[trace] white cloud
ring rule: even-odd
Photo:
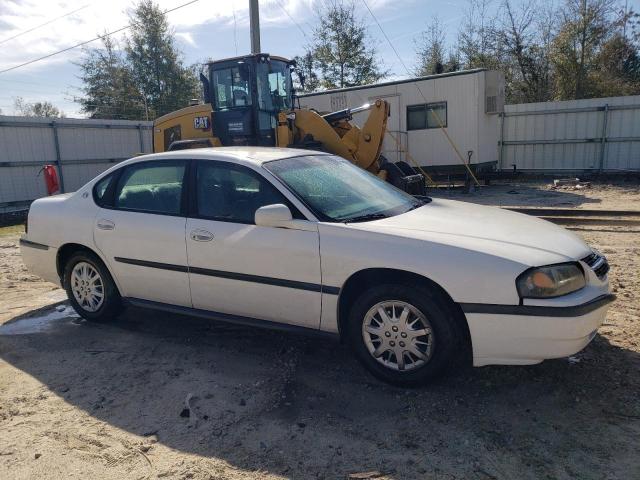
[[[95,37],[100,34],[116,30],[129,24],[127,13],[133,7],[135,0],[0,0],[0,70],[14,66],[50,54]],[[14,70],[8,74],[0,74],[0,85],[3,89],[0,99],[0,105],[4,112],[11,111],[12,97],[23,96],[27,101],[38,100],[43,95],[58,102],[71,115],[78,114],[73,110],[78,107],[70,98],[78,93],[79,81],[74,79],[78,69],[70,62],[76,62],[81,58],[82,50],[77,48]],[[224,29],[226,35],[234,24],[246,31],[249,23],[248,0],[200,0],[168,14],[167,18],[183,47],[202,50],[201,58],[209,57],[211,53],[205,42],[197,42],[203,27],[214,33],[217,28]],[[296,23],[310,35],[319,7],[327,0],[260,0],[260,21],[263,28],[284,27],[297,30]],[[163,10],[172,9],[190,0],[155,0]],[[391,0],[368,0],[369,5],[376,11],[391,5]],[[2,41],[75,10],[79,11],[7,41]],[[368,15],[363,6],[359,6],[360,13],[364,18]],[[67,73],[65,79],[57,78],[60,71]],[[121,41],[126,31],[113,37]],[[233,44],[234,38],[230,37],[225,42]],[[20,79],[25,79],[24,86],[20,84]],[[99,45],[98,41],[87,46]]]
[[[42,27],[1,44],[0,53],[0,66],[9,67],[49,54],[95,37],[100,34],[116,30],[128,24],[127,11],[131,10],[132,0],[113,0],[102,2],[94,0],[89,7]],[[13,3],[4,2],[0,15],[0,24],[2,28],[1,41],[80,7],[88,1],[82,0],[71,2],[59,0],[20,0]],[[216,2],[216,6],[205,5],[210,2],[201,1],[184,7],[168,14],[168,20],[173,27],[183,33],[182,39],[189,44],[194,44],[193,38],[189,36],[188,28],[210,22],[224,21],[233,14],[230,2]],[[78,58],[80,49],[75,49],[23,68],[29,70],[42,68],[52,64]],[[186,0],[158,0],[159,4],[164,11],[186,3]],[[123,34],[115,34],[114,38],[121,39]]]
[[[95,37],[103,32],[116,30],[128,24],[127,12],[134,6],[132,0],[112,0],[108,1],[92,0],[1,0],[3,7],[0,11],[0,41],[87,5],[79,11],[16,38],[0,44],[0,65],[6,68],[49,54]],[[230,26],[234,22],[243,27],[249,24],[248,0],[202,0],[169,13],[167,18],[183,41],[189,45],[197,46],[190,29],[205,24]],[[311,22],[323,0],[262,0],[260,7],[261,24],[266,27],[286,25],[295,28],[294,21],[310,31],[310,26],[305,22]],[[28,66],[21,71],[39,69],[55,63],[65,62],[79,57],[80,49],[75,49]],[[170,10],[185,3],[189,0],[156,0],[163,10]],[[390,0],[368,1],[375,10],[390,4]],[[124,34],[116,34],[115,38],[121,39]]]
[[[185,43],[193,47],[197,46],[192,34],[189,32],[176,32],[175,35],[177,37]]]

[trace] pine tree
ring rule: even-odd
[[[621,33],[617,33],[603,45],[596,59],[597,68],[592,75],[594,86],[599,96],[640,95],[640,56],[636,45]]]
[[[469,0],[465,18],[460,28],[458,35],[458,44],[464,67],[468,69],[475,68],[500,69],[501,61],[497,54],[497,50],[495,40],[496,18],[490,15],[490,0]]]
[[[50,102],[46,101],[42,102],[28,103],[21,97],[14,97],[14,111],[20,116],[33,117],[65,118],[65,114]]]
[[[416,69],[416,75],[421,76],[443,73],[445,70],[445,40],[443,31],[438,17],[435,17],[425,32],[423,32],[421,38],[415,42],[418,58],[418,66]]]
[[[50,102],[46,101],[42,102],[35,102],[32,107],[33,116],[40,117],[45,117],[62,118],[66,115],[60,109],[56,107]]]
[[[550,47],[552,32],[555,23],[552,12],[533,3],[523,3],[515,7],[510,0],[503,0],[500,19],[494,32],[495,43],[507,82],[506,86],[508,101],[513,103],[549,101],[552,97],[551,86]]]
[[[198,95],[198,80],[192,69],[185,67],[175,43],[173,34],[161,9],[151,0],[141,0],[130,14],[130,21],[132,25],[131,34],[126,43],[126,58],[134,81],[153,117],[160,116],[188,105],[189,100]]]
[[[610,0],[567,0],[561,12],[563,21],[559,31],[553,42],[552,61],[556,74],[556,99],[579,99],[597,96],[597,86],[591,73],[596,69],[599,50],[615,32],[616,25],[612,18],[614,2]]]
[[[320,12],[319,26],[314,30],[314,41],[311,50],[320,81],[320,85],[325,88],[340,88],[374,83],[387,75],[387,71],[381,69],[382,62],[377,58],[377,53],[368,34],[366,26],[362,20],[356,17],[354,3],[337,0]]]
[[[303,55],[294,57],[297,66],[296,70],[298,73],[298,78],[294,78],[294,85],[297,90],[303,93],[313,92],[317,90],[320,84],[320,83],[316,69],[316,60],[314,59],[312,51],[308,50]]]
[[[102,39],[102,48],[85,49],[83,59],[79,64],[81,71],[80,78],[83,82],[84,97],[79,99],[82,111],[88,114],[90,118],[103,119],[114,119],[137,120],[148,118],[148,112],[145,108],[145,99],[135,85],[133,77],[124,57],[118,49],[115,41],[111,37],[104,35]]]

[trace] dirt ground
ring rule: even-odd
[[[132,309],[112,324],[93,324],[81,321],[63,301],[63,292],[29,274],[22,265],[17,244],[20,228],[0,229],[0,373],[0,478],[208,479],[345,478],[357,472],[379,472],[362,478],[411,479],[640,479],[640,234],[630,229],[585,229],[578,233],[608,256],[612,267],[611,284],[618,297],[597,337],[585,350],[574,356],[527,367],[489,367],[467,369],[421,389],[402,390],[377,382],[360,367],[345,346],[333,341],[213,323],[180,316]],[[545,185],[503,185],[488,187],[469,195],[443,190],[435,195],[489,204],[640,210],[639,185],[596,186],[586,191],[549,191]]]
[[[583,183],[579,186],[567,185],[552,188],[552,183],[544,182],[497,183],[489,186],[478,186],[473,193],[467,194],[461,189],[448,189],[443,186],[435,190],[431,189],[428,195],[446,198],[450,198],[488,205],[507,207],[546,207],[609,210],[640,210],[640,188],[636,179],[625,182],[618,182],[614,184],[598,184],[594,183],[589,186]]]

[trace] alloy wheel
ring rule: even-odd
[[[89,312],[96,312],[102,305],[104,301],[104,288],[103,281],[98,271],[94,266],[87,262],[78,262],[74,267],[71,274],[71,289],[75,299],[81,308]]]
[[[370,354],[380,363],[390,369],[401,371],[409,371],[420,367],[427,363],[433,355],[434,337],[431,325],[424,314],[414,306],[406,302],[398,300],[390,300],[377,303],[366,313],[362,326],[362,333],[365,344]]]

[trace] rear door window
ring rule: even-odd
[[[112,173],[99,180],[93,187],[93,197],[95,202],[98,206],[103,207],[108,206],[110,202],[109,195],[109,188],[114,178],[114,174]]]
[[[161,162],[144,162],[126,167],[119,178],[115,193],[114,208],[119,209],[171,215],[179,215],[182,210],[183,187],[186,167],[186,161],[163,161]]]

